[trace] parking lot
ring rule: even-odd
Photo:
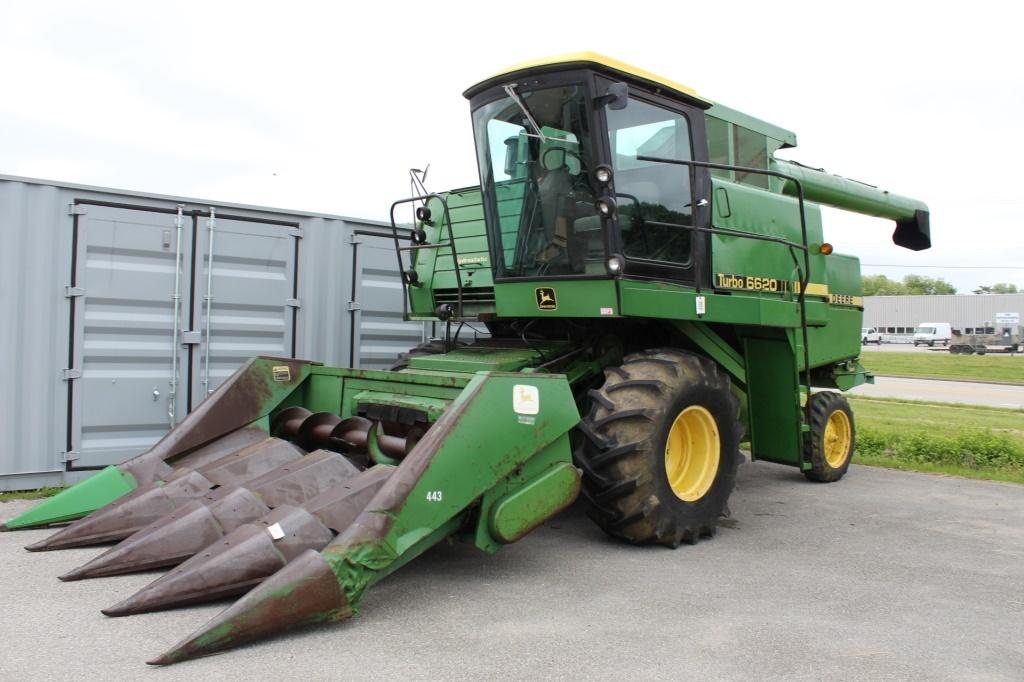
[[[458,544],[440,546],[371,590],[359,617],[346,623],[311,629],[220,655],[165,668],[147,668],[144,661],[165,650],[218,612],[222,604],[113,620],[98,612],[152,580],[156,573],[65,583],[55,577],[95,555],[95,548],[31,554],[20,547],[48,535],[48,531],[0,532],[0,586],[5,608],[0,679],[393,679],[591,678],[596,679],[953,679],[1020,680],[1024,663],[1024,487],[859,467],[837,485],[810,484],[792,470],[758,462],[742,466],[731,512],[714,540],[675,550],[630,547],[607,539],[576,507],[494,557]],[[0,504],[0,519],[8,518],[34,503],[19,501]]]

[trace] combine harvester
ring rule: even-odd
[[[846,473],[854,447],[854,417],[841,392],[871,379],[859,362],[862,307],[859,260],[835,253],[823,239],[819,203],[895,221],[894,244],[914,250],[930,248],[927,206],[922,203],[773,156],[778,149],[796,146],[795,134],[704,99],[687,87],[597,54],[585,53],[520,65],[468,89],[482,185],[397,201],[391,211],[415,207],[417,222],[410,241],[394,236],[408,320],[440,320],[446,338],[411,350],[391,372],[345,369],[294,359],[253,358],[149,451],[81,482],[5,524],[8,530],[75,521],[28,549],[44,550],[121,541],[62,579],[72,580],[175,565],[169,573],[104,613],[121,616],[248,593],[209,624],[150,663],[169,665],[303,625],[346,619],[355,613],[367,588],[449,536],[491,552],[518,540],[583,494],[593,520],[608,533],[631,543],[676,546],[713,535],[734,485],[743,440],[754,458],[795,467],[813,481],[836,482]],[[470,345],[458,341],[466,323],[488,334]]]

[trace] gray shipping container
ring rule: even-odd
[[[386,368],[398,354],[425,339],[425,325],[402,321],[401,288],[390,225],[367,220],[101,188],[0,175],[0,233],[4,246],[0,259],[0,354],[0,491],[71,483],[96,468],[121,461],[148,448],[251,355],[308,358],[339,366]]]

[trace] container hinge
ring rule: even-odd
[[[66,368],[62,370],[62,380],[68,381],[81,378],[82,376],[82,370],[73,368]]]
[[[79,459],[81,454],[79,451],[70,451],[60,452],[61,462],[66,464],[74,461]]]
[[[350,236],[350,244],[360,244],[364,241],[361,238],[361,236],[353,232]]]
[[[297,298],[290,298],[285,301],[285,306],[293,308],[301,308],[301,300]]]
[[[69,203],[67,214],[73,216],[80,215],[85,215],[87,212],[87,205],[81,204]]]
[[[202,331],[183,331],[181,334],[181,341],[182,345],[199,345],[202,341]]]
[[[350,311],[356,311],[361,309],[360,303],[356,301],[349,301],[346,308]]]
[[[80,297],[85,295],[85,290],[83,287],[79,287],[68,285],[66,285],[64,289],[65,289],[65,298],[71,298]]]
[[[294,227],[294,226],[289,229],[289,235],[301,239],[304,235],[302,227]]]

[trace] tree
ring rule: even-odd
[[[883,275],[866,275],[862,276],[863,291],[865,296],[895,295],[928,295],[955,294],[957,291],[955,287],[941,278],[934,278],[912,274],[904,277],[902,282],[894,281]]]
[[[911,274],[904,277],[903,284],[907,290],[907,294],[914,295],[932,295],[955,294],[957,291],[955,287],[941,278],[932,278],[924,276]]]
[[[1001,282],[990,286],[988,285],[981,285],[972,292],[975,294],[1009,294],[1022,293],[1021,289],[1016,285],[1011,283],[1005,283]]]
[[[865,296],[901,295],[906,293],[905,289],[901,283],[891,280],[884,275],[863,275],[862,280],[863,292]]]

